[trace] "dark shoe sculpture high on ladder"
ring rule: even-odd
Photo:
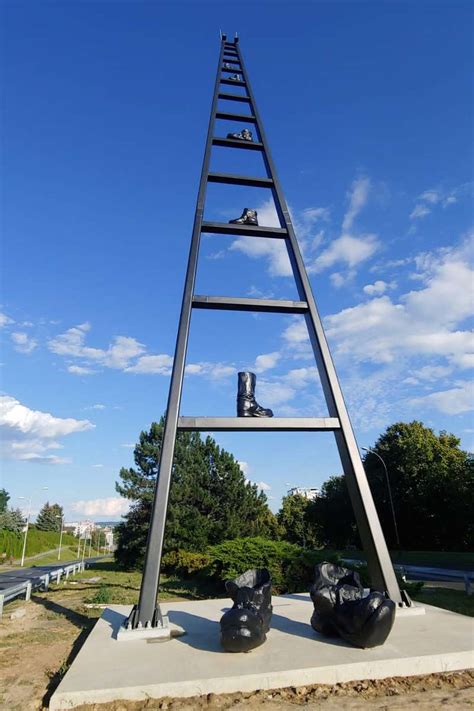
[[[253,225],[258,226],[258,215],[257,210],[248,208],[244,208],[242,215],[238,218],[233,219],[229,220],[229,224]]]
[[[372,586],[401,606],[410,604],[408,597],[400,591],[387,548],[343,397],[282,188],[278,178],[237,38],[230,42],[222,35],[208,131],[197,201],[170,386],[161,451],[139,600],[127,621],[132,634],[152,634],[155,627],[167,634],[166,625],[157,602],[161,560],[177,431],[325,431],[334,433],[369,570]],[[304,316],[327,406],[327,416],[307,418],[268,418],[270,413],[256,403],[241,417],[180,417],[180,408],[192,312],[195,308],[266,313],[299,314]],[[202,234],[232,235],[236,234],[251,239],[283,240],[288,252],[299,301],[223,296],[198,296],[194,293]],[[207,187],[211,183],[227,184],[237,192],[240,186],[271,190],[280,225],[276,227],[259,227],[256,210],[246,208],[241,216],[228,224],[205,220]],[[211,171],[211,156],[215,146],[223,146],[226,151],[261,151],[265,170],[265,177]],[[259,139],[258,143],[219,138],[219,121],[235,121],[255,126]],[[237,85],[243,88],[243,93],[228,92],[227,87],[235,83],[226,79],[224,63],[230,64],[241,80]]]
[[[256,374],[249,372],[239,372],[238,375],[237,413],[237,417],[273,417],[273,413],[271,409],[264,408],[259,405],[255,398]]]

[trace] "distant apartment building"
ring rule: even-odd
[[[75,522],[65,522],[64,529],[71,531],[73,535],[77,536],[81,538],[89,536],[91,531],[95,530],[96,526],[94,522],[86,520],[87,521]]]
[[[287,492],[289,496],[299,495],[309,500],[314,500],[320,496],[320,490],[317,488],[298,487],[294,487],[290,489]]]

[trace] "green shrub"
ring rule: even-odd
[[[170,552],[163,557],[163,568],[165,572],[184,577],[204,578],[209,582],[215,581],[217,593],[221,591],[225,580],[237,577],[250,568],[268,568],[271,574],[274,593],[300,592],[308,590],[314,577],[314,565],[327,560],[338,562],[336,554],[327,555],[323,552],[305,549],[285,541],[276,541],[257,537],[255,538],[240,538],[227,541],[209,547],[205,553],[193,553],[181,550]]]
[[[110,590],[106,584],[101,584],[99,588],[94,595],[90,598],[89,602],[96,604],[105,604],[109,603],[111,598],[111,594]]]
[[[162,561],[162,568],[164,572],[171,572],[183,577],[189,577],[201,573],[206,569],[210,562],[210,557],[205,553],[198,553],[180,549],[180,550],[171,551],[164,555]]]

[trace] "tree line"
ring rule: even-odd
[[[266,495],[246,479],[235,457],[223,449],[209,436],[204,439],[196,433],[178,433],[176,444],[164,545],[164,553],[179,549],[200,552],[225,540],[257,536],[273,540],[283,540],[311,549],[325,547],[341,549],[361,546],[344,476],[334,475],[323,484],[320,495],[312,502],[299,495],[285,496],[277,515],[270,511]],[[438,434],[419,421],[394,423],[382,434],[363,460],[367,476],[388,545],[394,549],[396,540],[385,473],[377,454],[383,458],[388,470],[401,547],[406,550],[466,550],[472,547],[474,528],[472,513],[474,501],[474,469],[472,456],[460,449],[460,439],[443,431]],[[131,508],[117,528],[117,560],[123,567],[142,567],[163,438],[164,418],[141,433],[134,451],[135,467],[121,468],[116,486],[117,492],[131,501]]]

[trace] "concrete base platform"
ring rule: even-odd
[[[273,598],[274,612],[267,643],[247,654],[224,653],[219,642],[219,619],[230,604],[224,599],[187,602],[162,603],[163,613],[169,616],[170,624],[185,628],[186,634],[167,641],[151,640],[135,640],[122,645],[116,638],[118,630],[130,611],[130,606],[113,606],[105,610],[50,701],[50,710],[69,709],[84,703],[103,703],[115,700],[141,700],[165,697],[186,697],[211,693],[226,693],[322,683],[329,684],[360,679],[406,676],[464,669],[473,666],[474,623],[471,618],[430,606],[425,606],[425,615],[397,616],[393,630],[384,646],[366,650],[356,649],[337,639],[324,638],[313,631],[309,623],[313,605],[306,593]]]

